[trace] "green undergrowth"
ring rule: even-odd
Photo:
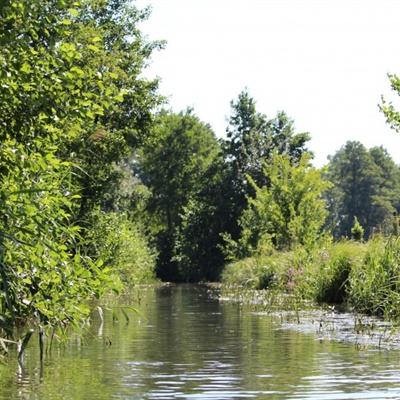
[[[126,214],[112,212],[106,213],[99,211],[93,213],[92,218],[86,239],[90,256],[96,259],[101,259],[105,265],[112,269],[115,279],[120,279],[124,287],[132,287],[139,284],[146,284],[156,282],[155,269],[156,255],[155,251],[151,248],[140,224],[132,220]]]
[[[232,263],[226,266],[222,275],[222,281],[226,288],[241,287],[240,291],[248,289],[265,289],[276,297],[278,293],[294,302],[311,301],[317,304],[333,304],[355,312],[380,316],[392,320],[400,320],[400,238],[395,237],[387,238],[378,236],[365,243],[350,240],[346,240],[334,243],[328,240],[308,251],[303,247],[299,247],[293,250],[285,252],[271,251],[255,255]]]

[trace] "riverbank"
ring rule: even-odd
[[[222,276],[222,283],[231,287],[238,286],[249,289],[263,289],[285,294],[295,301],[311,301],[317,304],[324,304],[333,305],[337,308],[361,314],[378,316],[393,322],[400,321],[400,239],[396,237],[385,238],[380,236],[376,237],[365,243],[347,240],[334,243],[328,240],[307,251],[303,246],[288,252],[271,251],[265,254],[259,253],[251,257],[231,263],[224,270]]]

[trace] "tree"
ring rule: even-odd
[[[327,172],[328,179],[333,183],[333,187],[327,194],[330,214],[329,220],[335,237],[350,236],[355,217],[365,229],[365,237],[370,236],[374,230],[391,230],[393,214],[398,206],[398,198],[400,181],[398,168],[385,150],[381,147],[377,147],[367,150],[361,143],[348,141],[330,160]]]
[[[398,134],[400,131],[400,112],[396,110],[396,109],[392,102],[386,100],[382,95],[382,100],[379,108],[386,118],[386,121],[392,129],[394,129]],[[391,89],[398,95],[400,95],[400,78],[395,74],[388,74]]]
[[[182,221],[177,232],[175,243],[175,254],[174,258],[177,262],[181,274],[186,280],[197,281],[215,281],[219,279],[225,262],[225,258],[223,249],[224,245],[223,232],[232,232],[232,227],[236,226],[237,222],[232,214],[231,200],[227,196],[230,185],[230,176],[227,172],[222,154],[218,154],[204,175],[204,186],[189,202],[184,208],[182,215]]]
[[[255,100],[251,97],[247,91],[242,91],[236,100],[231,102],[231,114],[227,131],[227,140],[223,142],[224,155],[226,164],[225,169],[226,178],[224,188],[225,207],[229,209],[230,221],[227,232],[233,239],[238,239],[241,230],[237,222],[247,205],[247,198],[255,194],[253,186],[249,184],[248,175],[259,186],[263,186],[269,183],[269,177],[264,174],[263,164],[269,161],[273,153],[286,154],[295,165],[304,153],[308,152],[306,144],[309,139],[309,133],[295,133],[293,121],[283,112],[279,112],[275,118],[269,120],[265,114],[257,112]]]
[[[176,236],[182,226],[183,216],[193,200],[209,184],[207,180],[208,172],[220,152],[218,143],[210,127],[199,120],[190,109],[178,114],[163,112],[159,115],[158,120],[151,139],[144,145],[139,154],[138,174],[143,183],[151,190],[152,194],[148,204],[148,210],[153,216],[153,233],[156,237],[159,254],[158,274],[162,279],[177,280],[182,280],[183,276],[179,273],[178,262],[175,256]]]
[[[124,162],[125,158],[130,157],[149,135],[152,127],[154,110],[163,100],[156,92],[158,85],[157,80],[146,80],[141,74],[154,50],[162,48],[162,42],[150,42],[144,39],[138,27],[139,23],[148,17],[149,13],[148,9],[140,10],[127,0],[93,0],[83,2],[79,13],[74,20],[70,30],[74,43],[79,43],[82,55],[79,65],[87,77],[87,68],[101,76],[102,84],[97,88],[85,83],[86,88],[95,96],[101,97],[114,90],[118,95],[116,101],[110,102],[96,116],[95,125],[75,137],[69,137],[64,143],[62,156],[72,160],[81,167],[77,173],[78,183],[81,188],[81,199],[78,219],[82,220],[97,204],[107,211],[116,207],[116,197],[122,177],[121,171],[115,166]],[[94,46],[98,48],[95,52],[91,51]]]
[[[290,249],[298,245],[309,247],[314,245],[322,231],[327,213],[325,205],[325,201],[322,197],[323,192],[329,187],[329,183],[323,179],[320,171],[310,165],[310,156],[302,155],[297,164],[293,166],[289,155],[282,155],[275,153],[270,161],[264,164],[264,174],[269,178],[269,184],[260,187],[250,178],[256,194],[254,198],[249,198],[249,204],[240,219],[240,225],[242,229],[241,237],[238,243],[238,253],[239,257],[250,255],[261,245],[264,240],[271,241],[276,249]]]
[[[224,145],[226,159],[231,164],[234,171],[239,191],[245,194],[249,194],[249,188],[246,176],[250,176],[258,185],[264,185],[268,180],[263,171],[263,163],[269,159],[273,153],[286,154],[295,162],[299,160],[302,154],[307,151],[306,144],[310,138],[308,133],[295,134],[293,121],[283,112],[278,112],[275,118],[269,120],[265,115],[256,111],[256,103],[246,90],[239,94],[237,101],[231,101],[232,112],[226,132],[228,138]]]
[[[42,8],[39,1],[6,1],[0,5],[0,40],[2,47],[0,81],[0,137],[2,141],[0,163],[0,260],[1,266],[0,289],[0,305],[3,328],[33,318],[42,326],[78,321],[87,311],[82,302],[93,295],[100,294],[108,279],[96,263],[81,256],[76,245],[79,229],[71,223],[71,215],[75,210],[77,198],[73,192],[71,163],[61,160],[57,153],[65,138],[78,134],[94,124],[96,115],[110,102],[114,101],[117,91],[112,88],[108,96],[97,97],[86,91],[79,78],[83,72],[78,66],[81,54],[75,45],[70,42],[69,19],[79,11],[73,3],[50,1]],[[93,88],[102,82],[93,71],[88,71],[86,79]]]
[[[353,226],[351,230],[351,235],[353,240],[358,241],[362,241],[362,240],[364,236],[364,230],[363,228],[356,217],[354,217],[354,221]]]
[[[42,326],[55,326],[80,321],[89,314],[84,302],[111,286],[110,272],[101,262],[84,256],[81,222],[77,223],[77,215],[81,215],[82,205],[91,196],[91,203],[102,203],[105,192],[99,185],[93,195],[84,177],[98,178],[103,183],[113,178],[114,166],[124,155],[128,143],[141,136],[139,132],[149,119],[152,107],[156,102],[154,94],[155,84],[138,78],[146,58],[153,47],[138,39],[138,31],[130,30],[144,15],[129,7],[127,1],[101,0],[70,1],[6,0],[0,3],[0,141],[0,315],[0,327],[5,327],[31,319]]]

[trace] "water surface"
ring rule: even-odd
[[[138,309],[138,314],[128,310],[129,324],[118,306],[106,310],[104,324],[96,317],[90,330],[83,337],[73,336],[65,345],[54,348],[51,355],[46,357],[41,369],[35,340],[30,346],[23,371],[12,359],[6,366],[0,365],[0,399],[238,399],[242,398],[277,399],[400,399],[400,352],[372,348],[361,350],[353,344],[321,339],[317,333],[303,333],[290,329],[283,329],[280,318],[254,313],[232,302],[220,302],[206,287],[185,285],[149,289],[124,300],[124,304],[131,303]]]

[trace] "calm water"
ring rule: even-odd
[[[0,366],[0,399],[232,399],[249,398],[272,399],[400,399],[400,355],[399,351],[359,350],[354,345],[320,340],[313,334],[304,334],[281,328],[279,319],[249,312],[235,304],[219,302],[204,287],[183,285],[148,290],[133,301],[140,313],[129,312],[130,320],[128,324],[118,307],[106,312],[104,326],[96,319],[90,331],[82,338],[72,338],[64,347],[55,349],[40,368],[36,341],[32,343],[26,356],[25,370],[20,370],[15,362]]]

